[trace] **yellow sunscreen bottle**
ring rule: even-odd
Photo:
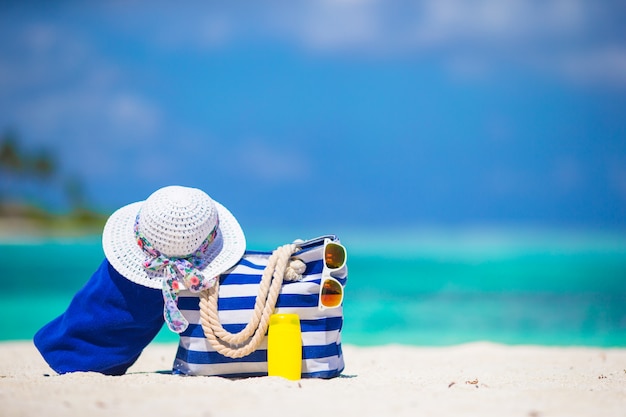
[[[268,360],[268,376],[280,376],[292,380],[298,380],[301,378],[302,364],[302,345],[300,321],[298,314],[272,314],[270,318],[268,337],[268,348],[267,352]]]

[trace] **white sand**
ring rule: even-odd
[[[91,373],[77,373],[58,376],[53,373],[29,342],[7,342],[0,344],[0,416],[138,416],[302,416],[458,416],[626,416],[626,349],[556,348],[529,346],[513,347],[483,343],[440,348],[424,348],[393,346],[366,348],[344,346],[346,366],[343,376],[332,380],[312,380],[290,381],[276,377],[253,378],[241,380],[204,377],[180,377],[158,372],[169,370],[176,350],[176,345],[153,344],[146,349],[137,363],[124,376],[114,377]]]

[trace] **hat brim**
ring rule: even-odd
[[[104,254],[113,267],[123,276],[133,282],[151,288],[162,289],[162,274],[144,269],[142,263],[146,259],[146,255],[137,243],[134,230],[135,219],[144,202],[141,201],[124,206],[113,213],[107,221],[103,230],[102,241]],[[208,278],[220,275],[235,265],[241,258],[245,251],[246,244],[244,232],[235,218],[224,206],[214,201],[219,217],[218,233],[202,262],[204,266],[200,268],[204,276]]]

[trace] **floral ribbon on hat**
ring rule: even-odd
[[[139,230],[139,213],[135,221],[134,228],[137,244],[147,256],[142,265],[147,271],[162,271],[164,275],[162,291],[164,299],[164,319],[171,331],[178,333],[183,332],[188,326],[188,322],[178,308],[177,303],[178,294],[181,284],[190,291],[197,292],[210,288],[215,284],[217,277],[205,277],[200,270],[205,256],[208,249],[217,236],[219,222],[195,252],[185,257],[169,257],[159,252]]]

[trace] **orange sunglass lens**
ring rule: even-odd
[[[345,262],[345,250],[340,245],[330,243],[326,245],[325,252],[325,262],[327,267],[331,269],[335,269],[341,267]]]
[[[343,288],[339,282],[332,280],[326,279],[323,284],[320,296],[320,302],[323,306],[331,308],[339,306],[341,304],[343,293]]]

